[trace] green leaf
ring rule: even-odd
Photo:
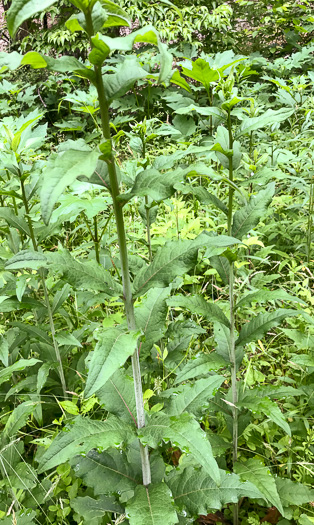
[[[181,386],[178,395],[172,397],[170,404],[167,408],[167,413],[172,416],[180,415],[184,412],[188,412],[197,416],[201,415],[203,411],[208,405],[208,400],[212,398],[216,394],[216,390],[220,387],[225,378],[222,376],[214,375],[207,378],[197,380],[193,385],[189,384]],[[167,391],[164,392],[166,395]]]
[[[73,468],[77,476],[83,479],[85,484],[94,490],[95,495],[117,493],[123,493],[134,489],[137,485],[142,483],[142,474],[140,464],[136,467],[130,464],[125,452],[121,453],[121,450],[111,449],[100,454],[95,450],[91,450],[85,457],[81,456],[75,456],[70,462],[71,467]]]
[[[171,493],[166,484],[161,483],[159,484],[151,484],[147,487],[141,486],[136,487],[134,497],[127,502],[126,512],[130,525],[173,525],[178,523],[177,515],[173,505]]]
[[[243,326],[241,330],[240,334],[236,342],[236,346],[243,346],[250,342],[255,340],[262,339],[269,329],[275,326],[278,326],[282,321],[288,317],[296,316],[303,312],[297,310],[283,309],[279,309],[274,311],[259,314],[248,323]]]
[[[275,423],[284,430],[285,433],[291,436],[291,430],[289,425],[285,419],[281,411],[276,403],[267,397],[261,398],[257,398],[254,392],[252,396],[246,396],[244,400],[238,404],[254,412],[255,414],[259,412],[265,414],[269,419]]]
[[[234,470],[240,477],[242,481],[249,481],[259,490],[268,501],[278,509],[281,514],[284,514],[282,504],[276,486],[275,478],[271,474],[267,466],[266,468],[260,459],[251,458],[244,463],[236,463]]]
[[[55,273],[61,273],[62,277],[75,289],[85,289],[95,291],[102,291],[112,297],[119,296],[122,290],[121,285],[115,282],[111,276],[110,272],[106,270],[94,260],[84,260],[81,262],[73,258],[67,250],[63,250],[59,252],[47,254],[49,258],[49,266]]]
[[[240,239],[258,224],[260,220],[266,212],[274,194],[275,190],[275,183],[270,183],[267,187],[256,195],[251,197],[248,204],[235,212],[233,219],[232,230],[232,235]]]
[[[174,185],[182,179],[181,173],[174,172],[168,174],[165,178],[165,174],[160,172],[155,169],[148,169],[140,172],[136,177],[135,182],[130,192],[125,193],[120,195],[118,201],[126,202],[136,196],[144,197],[145,196],[149,196],[154,201],[159,202],[172,196],[175,192]]]
[[[170,293],[170,288],[151,288],[139,306],[135,307],[135,316],[137,328],[141,330],[144,336],[143,340],[140,344],[139,349],[141,357],[146,355],[152,349],[153,345],[163,337],[165,329],[165,325],[168,309],[166,302],[166,300]]]
[[[62,288],[62,289],[57,291],[53,299],[52,308],[52,314],[53,314],[58,311],[58,310],[62,305],[68,298],[70,293],[70,288],[71,288],[69,284],[65,284]]]
[[[236,243],[240,243],[239,240],[223,235],[215,237],[202,233],[193,240],[183,240],[169,241],[161,248],[157,252],[152,263],[147,267],[142,268],[134,280],[135,297],[143,294],[152,287],[165,287],[169,285],[173,279],[185,273],[193,267],[197,260],[197,256],[199,248],[207,248],[205,254],[206,258],[216,254],[222,253],[226,247]]]
[[[168,306],[173,307],[178,307],[188,309],[191,313],[200,315],[210,322],[217,321],[226,326],[230,328],[230,323],[229,321],[223,312],[215,303],[207,301],[204,297],[199,295],[194,296],[190,296],[176,295],[167,300]]]
[[[41,267],[46,266],[47,261],[46,257],[43,253],[39,252],[35,252],[28,250],[22,250],[7,261],[4,268],[11,270],[18,269],[24,269],[29,268],[35,270],[39,269]]]
[[[260,303],[279,300],[280,301],[293,301],[303,305],[307,305],[304,301],[295,296],[290,295],[286,291],[281,289],[273,290],[262,289],[248,294],[238,301],[235,308],[243,307],[244,305],[251,304],[255,302]]]
[[[182,67],[182,73],[186,76],[203,84],[206,89],[208,89],[211,83],[215,82],[220,79],[220,75],[218,69],[212,69],[207,61],[203,59],[199,58],[195,61],[191,62],[191,69],[185,68],[187,67]]]
[[[51,154],[46,168],[43,172],[43,182],[41,192],[41,201],[42,215],[45,223],[48,224],[55,204],[67,186],[71,185],[76,180],[78,176],[84,176],[89,177],[94,173],[100,152],[93,151],[65,150],[57,154]]]
[[[283,507],[288,507],[291,505],[297,505],[299,506],[314,501],[314,490],[307,486],[303,484],[295,482],[287,478],[277,477],[275,481],[278,493],[280,497]]]
[[[243,135],[264,127],[284,121],[288,118],[295,112],[295,108],[283,108],[276,110],[268,109],[264,114],[257,117],[249,118],[244,119],[241,124],[236,133],[235,137],[238,138]]]
[[[9,358],[9,344],[7,338],[3,337],[3,335],[0,335],[0,360],[6,368],[7,366],[8,368]]]
[[[97,499],[91,498],[89,495],[84,497],[77,497],[71,500],[71,506],[77,514],[83,517],[86,522],[100,518],[104,518],[107,512],[113,512],[121,514],[123,511],[123,507],[117,503],[115,497],[111,497],[102,496]]]
[[[175,379],[174,384],[180,383],[189,379],[192,379],[201,375],[206,374],[211,370],[216,371],[227,366],[226,361],[220,356],[213,351],[210,355],[197,355],[189,359],[189,360],[179,371]]]
[[[208,205],[212,205],[216,207],[221,210],[221,211],[227,215],[228,213],[228,209],[226,205],[219,199],[213,194],[209,193],[203,186],[193,187],[195,186],[189,186],[185,185],[185,188],[194,195],[198,199],[201,204]]]
[[[132,331],[126,334],[117,328],[110,328],[96,333],[97,343],[90,362],[86,385],[84,392],[84,397],[89,397],[103,386],[119,367],[123,366],[127,358],[134,354],[137,347],[137,343],[139,332]]]
[[[132,377],[128,376],[124,369],[119,369],[97,393],[97,397],[100,402],[109,413],[113,414],[121,419],[130,423],[136,418],[136,408],[134,390],[134,382]]]
[[[46,344],[51,345],[52,341],[50,337],[45,331],[41,329],[37,326],[30,325],[25,323],[22,323],[18,321],[13,321],[12,325],[17,327],[22,331],[27,333],[32,338],[38,339],[40,341]]]
[[[26,401],[16,407],[10,415],[8,419],[2,432],[2,438],[10,438],[14,436],[22,427],[24,427],[29,417],[34,411],[37,405],[38,407],[38,402]]]
[[[290,361],[302,367],[314,367],[314,355],[306,354],[292,354],[290,358]]]
[[[125,94],[128,90],[132,88],[135,82],[147,76],[147,71],[141,67],[139,65],[135,57],[126,57],[123,63],[118,72],[110,75],[107,74],[103,76],[103,82],[106,96],[109,102],[109,103],[115,99],[120,97]]]
[[[23,22],[31,17],[36,14],[46,9],[55,3],[56,3],[56,0],[44,0],[40,3],[36,0],[14,0],[10,8],[7,13],[7,26],[10,34],[13,39],[16,32]]]
[[[12,376],[13,372],[20,371],[24,370],[25,368],[33,366],[41,361],[37,359],[32,358],[30,359],[21,359],[12,365],[1,370],[0,371],[0,384],[12,378]]]
[[[11,208],[7,207],[1,207],[0,210],[0,218],[3,218],[9,225],[10,226],[17,229],[25,235],[25,234],[29,237],[30,237],[30,233],[28,224],[27,223],[24,218],[17,216]]]
[[[264,498],[261,493],[251,482],[241,482],[239,476],[235,474],[230,474],[222,470],[220,472],[222,478],[218,487],[204,469],[195,469],[192,467],[188,467],[181,471],[172,471],[168,477],[167,482],[173,494],[175,505],[182,509],[186,509],[190,515],[206,515],[212,509],[220,509],[225,505],[229,503],[237,503],[241,497],[258,498]]]
[[[113,416],[111,416],[105,421],[92,420],[85,417],[78,416],[74,421],[74,424],[67,427],[67,432],[63,432],[59,433],[50,446],[40,459],[40,472],[53,468],[60,464],[65,462],[79,454],[89,452],[92,448],[96,448],[105,450],[109,448],[133,441],[135,437],[133,429],[129,426]]]
[[[179,416],[170,416],[160,413],[151,417],[146,427],[138,430],[139,436],[143,444],[157,448],[158,444],[162,441],[166,442],[170,441],[177,446],[183,451],[191,454],[204,468],[209,475],[216,483],[220,483],[220,473],[212,452],[211,446],[204,431],[200,427],[191,414],[184,413]]]
[[[224,126],[220,126],[217,128],[216,141],[221,148],[221,151],[217,150],[216,154],[219,160],[223,167],[229,170],[229,159],[230,155],[229,142],[229,132]],[[242,154],[240,150],[241,144],[237,141],[233,141],[232,158],[232,165],[234,170],[238,168],[240,164]]]
[[[81,343],[78,340],[73,334],[65,333],[58,333],[55,337],[60,347],[61,346],[65,346],[65,345],[78,347],[82,347]]]

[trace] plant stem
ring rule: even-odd
[[[231,367],[231,379],[232,401],[233,429],[232,433],[233,453],[233,465],[236,463],[238,454],[238,421],[237,406],[238,398],[236,373],[237,375],[235,345],[235,327],[234,304],[234,265],[232,261],[230,264],[229,279],[229,293],[230,315],[230,339],[229,356]],[[234,189],[229,185],[228,223],[228,235],[231,236],[232,232],[233,200]],[[233,140],[230,111],[229,110],[228,117],[229,149],[233,149]],[[238,525],[238,503],[233,504],[233,524]],[[229,159],[229,180],[233,183],[233,158],[232,155]]]
[[[151,263],[152,259],[152,252],[151,243],[150,224],[150,210],[148,207],[148,198],[149,197],[145,196],[145,203],[146,217],[146,221],[147,239],[149,255],[149,260]]]
[[[50,304],[48,292],[45,279],[44,270],[43,268],[39,268],[39,273],[42,283],[44,294],[45,302],[47,309],[48,315],[51,334],[56,358],[59,364],[59,374],[61,382],[63,393],[64,398],[67,398],[67,391],[65,377],[59,347],[55,337],[56,332],[54,323],[53,316]],[[29,214],[29,207],[24,185],[22,173],[19,171],[21,189],[22,193],[23,203],[24,205],[32,243],[34,251],[38,251],[38,246],[33,227],[32,221]]]
[[[100,263],[100,258],[99,245],[98,226],[97,220],[97,216],[94,216],[93,220],[94,224],[94,238],[95,256],[96,260],[99,265]]]
[[[120,254],[121,269],[125,310],[129,330],[135,330],[136,327],[129,269],[127,247],[122,206],[118,201],[119,191],[119,187],[115,164],[112,153],[107,162],[116,224]],[[98,95],[102,126],[104,139],[111,141],[110,126],[108,109],[108,103],[105,94],[102,76],[101,67],[95,65],[95,83]],[[140,367],[138,351],[136,351],[132,357],[132,363],[134,383],[137,414],[137,427],[142,429],[145,425],[145,417],[142,388]],[[143,485],[148,486],[151,481],[151,475],[148,448],[143,446],[140,442],[140,448],[142,467]],[[86,15],[86,20],[90,28],[91,20],[88,22],[88,15]]]

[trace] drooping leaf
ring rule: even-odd
[[[174,172],[168,174],[165,178],[165,174],[158,171],[152,168],[152,169],[143,170],[137,175],[133,187],[130,191],[119,196],[120,201],[126,202],[136,196],[149,196],[153,201],[159,202],[170,197],[175,193],[174,184],[182,179],[181,173]]]
[[[134,497],[127,502],[126,511],[130,525],[173,525],[179,522],[172,501],[171,492],[165,483],[161,483],[159,484],[151,484],[147,487],[141,486],[136,487]]]
[[[156,448],[162,440],[166,442],[170,441],[180,447],[182,451],[190,453],[204,468],[217,484],[220,480],[220,475],[218,467],[213,455],[210,443],[207,438],[205,433],[198,424],[191,414],[184,413],[179,416],[170,416],[160,413],[152,416],[146,427],[138,430],[139,437],[143,443]]]
[[[55,337],[59,345],[60,346],[64,346],[68,345],[69,346],[82,347],[81,343],[80,342],[73,334],[67,333],[58,333]]]
[[[203,411],[208,405],[208,400],[212,398],[215,395],[216,391],[221,385],[224,380],[223,376],[214,375],[207,378],[198,380],[193,384],[184,385],[180,387],[180,393],[172,398],[170,403],[167,409],[167,413],[172,416],[180,415],[184,412],[192,413],[197,416],[201,415]]]
[[[127,358],[134,354],[137,347],[137,343],[139,332],[134,331],[126,333],[115,327],[99,331],[96,334],[97,341],[98,340],[89,365],[89,371],[84,392],[84,397],[89,397],[106,384],[108,380],[125,362]]]
[[[122,290],[120,285],[114,281],[109,271],[106,270],[94,260],[84,260],[81,262],[73,258],[67,250],[63,250],[56,253],[49,253],[49,266],[54,272],[61,273],[62,277],[75,289],[85,289],[95,291],[102,291],[112,297],[119,296]]]
[[[2,438],[10,438],[14,436],[22,427],[24,427],[29,417],[34,411],[39,402],[25,401],[16,407],[10,415],[8,419],[2,432]]]
[[[29,227],[25,219],[24,218],[19,216],[14,213],[13,209],[12,209],[8,207],[1,207],[0,210],[0,218],[3,218],[11,227],[16,228],[22,233],[25,235],[26,234],[29,238],[30,236],[30,232]]]
[[[239,127],[235,136],[238,138],[243,135],[270,125],[284,121],[288,118],[295,112],[295,108],[283,108],[276,110],[268,109],[264,114],[257,117],[248,118],[244,119]]]
[[[47,262],[46,257],[42,252],[36,252],[28,250],[22,250],[7,261],[5,265],[6,269],[11,269],[9,270],[18,269],[24,269],[29,268],[35,270],[46,265]]]
[[[25,323],[22,323],[18,321],[14,321],[12,326],[17,326],[21,331],[25,332],[30,335],[29,336],[49,345],[53,344],[52,343],[52,340],[46,332],[37,326],[30,325]]]
[[[259,303],[263,303],[269,301],[291,301],[296,302],[303,305],[307,304],[301,299],[295,296],[290,295],[286,291],[282,289],[274,290],[261,289],[246,295],[239,300],[234,308],[238,308],[248,304],[251,304],[255,302]]]
[[[140,344],[139,350],[141,356],[146,355],[151,349],[154,343],[156,343],[163,337],[168,308],[166,302],[166,300],[170,293],[170,288],[151,288],[139,306],[135,308],[136,327],[141,330],[144,336],[144,340]]]
[[[71,500],[71,506],[75,512],[84,518],[84,521],[88,522],[97,518],[103,518],[107,512],[113,512],[121,514],[123,511],[123,507],[117,503],[115,497],[108,497],[103,495],[96,499],[89,496],[81,497],[77,497]]]
[[[56,3],[56,0],[44,0],[38,4],[37,0],[14,0],[7,14],[7,24],[10,35],[13,37],[20,26],[23,22],[31,17],[37,13],[42,11],[46,9],[55,3]]]
[[[241,243],[236,239],[223,235],[215,237],[202,233],[193,240],[185,240],[169,241],[161,248],[157,252],[152,263],[147,267],[143,267],[134,280],[135,297],[144,294],[150,287],[167,287],[174,278],[183,274],[193,267],[196,262],[199,248],[207,248],[204,256],[209,257],[223,252],[226,247],[236,243]]]
[[[190,296],[176,295],[167,300],[168,306],[175,307],[186,308],[191,312],[202,316],[206,318],[209,322],[217,321],[226,326],[230,328],[230,323],[229,321],[221,309],[215,303],[211,302],[205,300],[203,296],[198,295],[194,296]]]
[[[42,215],[45,223],[48,224],[55,204],[67,186],[71,185],[76,180],[78,176],[84,176],[89,177],[94,173],[100,152],[94,151],[67,150],[56,154],[52,154],[49,159],[47,166],[43,173],[43,182],[41,190],[41,203]]]
[[[232,230],[232,235],[240,239],[258,224],[260,220],[266,212],[267,208],[271,201],[275,191],[275,183],[270,183],[265,189],[260,191],[256,196],[252,196],[248,204],[235,212],[233,219]]]
[[[110,75],[106,74],[103,78],[104,87],[106,96],[109,102],[124,95],[138,80],[145,78],[148,74],[146,70],[141,67],[138,63],[135,57],[130,56],[125,59],[122,65],[119,70],[115,73]]]
[[[133,378],[127,375],[126,371],[123,368],[116,371],[108,381],[105,386],[100,389],[97,393],[97,397],[106,410],[123,420],[129,422],[131,425],[136,419],[136,408],[134,390],[134,383]]]
[[[276,482],[274,478],[267,467],[263,464],[261,460],[256,458],[250,458],[244,463],[236,463],[234,470],[240,477],[242,481],[249,481],[259,490],[268,501],[278,509],[281,514],[284,514],[282,504],[276,486]]]
[[[267,397],[261,398],[256,398],[255,393],[251,396],[246,396],[245,400],[244,400],[239,404],[251,410],[255,413],[262,413],[266,415],[269,419],[275,423],[284,430],[284,432],[291,436],[291,430],[281,411],[276,403]]]
[[[215,206],[227,215],[228,211],[228,209],[226,205],[215,195],[209,192],[208,191],[207,189],[202,186],[197,186],[199,187],[185,185],[185,188],[193,194],[198,199],[201,204],[207,205],[211,205]]]
[[[216,371],[227,366],[227,362],[220,356],[214,352],[210,353],[212,354],[197,355],[192,358],[181,368],[177,374],[174,384],[180,383],[189,379],[192,379],[201,375],[206,374],[211,370]]]
[[[217,271],[224,285],[225,284],[229,284],[230,268],[230,263],[228,259],[222,255],[220,256],[215,256],[210,258],[210,263],[213,268]]]
[[[21,359],[12,365],[1,370],[0,371],[0,384],[12,378],[12,376],[13,372],[20,371],[24,370],[25,368],[33,366],[41,361],[37,359],[32,358],[30,359]]]
[[[298,315],[302,313],[297,310],[283,309],[279,309],[272,312],[260,313],[248,323],[243,326],[241,330],[240,334],[236,342],[236,346],[242,346],[250,342],[255,340],[262,339],[269,329],[281,323],[285,318]]]
[[[127,455],[115,449],[111,449],[108,451],[99,453],[95,450],[91,450],[85,457],[81,456],[75,456],[70,462],[71,466],[74,470],[77,476],[83,479],[85,484],[94,490],[95,495],[104,494],[123,493],[134,489],[137,485],[142,483],[142,475],[140,465],[136,468],[128,462]]]
[[[211,509],[221,509],[226,503],[237,503],[241,497],[258,498],[263,498],[262,494],[251,482],[241,482],[239,476],[235,474],[230,474],[222,470],[220,471],[221,479],[219,486],[215,483],[203,468],[197,470],[192,467],[188,467],[181,471],[173,471],[168,477],[167,482],[173,494],[175,504],[182,509],[187,509],[190,515],[195,515],[206,514]]]
[[[232,166],[234,170],[238,168],[240,164],[242,154],[241,153],[241,146],[239,142],[235,140],[232,146],[232,151],[230,151],[229,142],[229,134],[227,129],[222,125],[217,128],[216,141],[217,145],[220,145],[221,149],[220,150],[217,148],[216,154],[219,160],[223,167],[229,170],[229,158],[232,158]]]
[[[0,335],[0,360],[6,368],[7,366],[8,368],[9,360],[9,343],[7,339],[2,335]]]
[[[51,469],[58,465],[67,461],[80,453],[86,453],[95,448],[105,450],[112,447],[119,446],[123,443],[128,443],[134,440],[135,436],[133,429],[125,423],[113,416],[104,421],[94,420],[78,416],[75,420],[73,425],[69,425],[66,432],[61,432],[55,439],[40,459],[40,472]]]
[[[53,314],[58,311],[58,310],[66,300],[69,296],[70,290],[70,286],[69,284],[65,284],[60,291],[59,289],[54,296],[52,305],[51,309]]]

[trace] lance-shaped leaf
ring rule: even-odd
[[[263,494],[250,482],[242,482],[237,474],[229,474],[222,470],[220,471],[221,477],[221,482],[218,487],[204,469],[198,469],[196,470],[192,467],[187,467],[182,472],[174,471],[168,477],[167,482],[173,494],[175,505],[181,509],[185,509],[192,515],[207,514],[210,509],[221,509],[225,504],[232,503],[237,503],[241,497],[258,498],[263,498]]]
[[[169,489],[165,483],[161,483],[159,484],[151,484],[147,487],[141,486],[136,487],[134,497],[127,502],[126,512],[130,525],[173,525],[179,522],[173,504],[173,499]]]
[[[91,449],[96,448],[104,450],[133,441],[135,437],[132,427],[112,416],[105,421],[93,420],[79,416],[75,420],[73,425],[69,425],[66,432],[60,432],[48,449],[41,458],[40,463],[40,472],[51,469],[60,464],[65,462],[79,454],[89,452]]]
[[[124,510],[122,506],[118,504],[114,497],[110,497],[102,496],[97,499],[91,498],[89,495],[84,497],[77,497],[71,500],[71,506],[77,514],[83,517],[86,523],[92,520],[102,518],[109,512],[113,512],[121,514]]]
[[[202,233],[193,240],[183,240],[169,241],[161,248],[157,252],[152,263],[147,267],[143,267],[134,280],[135,297],[144,294],[150,287],[164,287],[169,285],[174,278],[183,274],[192,268],[195,264],[197,260],[197,256],[199,248],[207,248],[204,256],[209,257],[222,253],[226,247],[241,242],[235,238],[221,235],[215,237]]]
[[[270,125],[281,122],[285,120],[289,117],[295,112],[295,108],[283,108],[276,110],[268,109],[264,114],[257,117],[249,118],[244,119],[241,124],[236,133],[235,137],[238,138],[243,135]]]
[[[296,316],[303,312],[297,310],[283,309],[279,309],[272,312],[260,313],[248,323],[243,326],[241,330],[240,334],[236,342],[236,346],[243,346],[250,342],[255,340],[262,339],[269,329],[275,326],[278,326],[282,321],[288,317]]]
[[[25,401],[16,407],[10,415],[8,419],[2,432],[2,438],[9,438],[13,436],[25,425],[27,421],[29,416],[33,413],[36,407],[40,403],[31,401]]]
[[[107,381],[106,385],[97,392],[97,397],[106,410],[112,414],[129,423],[136,422],[136,407],[134,389],[134,382],[133,378],[127,375],[126,371],[122,368],[117,370],[115,374]]]
[[[56,0],[44,0],[40,3],[36,0],[14,0],[7,14],[7,24],[10,35],[13,37],[20,26],[23,22],[31,17],[36,14],[46,9],[55,3],[56,3]]]
[[[248,294],[238,301],[235,307],[236,308],[242,307],[248,304],[251,304],[255,302],[260,303],[271,301],[289,301],[296,302],[305,306],[307,304],[303,300],[295,296],[290,295],[286,291],[281,289],[273,290],[262,289]]]
[[[184,193],[192,193],[198,199],[201,204],[207,205],[211,205],[215,206],[222,211],[227,215],[228,213],[228,209],[226,205],[218,198],[213,194],[210,193],[202,186],[195,187],[191,185],[186,185],[180,190]]]
[[[81,456],[75,456],[70,462],[71,467],[73,468],[77,476],[83,479],[85,484],[94,490],[95,495],[116,493],[118,492],[122,494],[130,490],[134,490],[137,485],[142,483],[142,474],[140,465],[131,465],[128,461],[127,455],[116,449],[109,449],[111,450],[99,453],[95,450],[91,450],[85,457]]]
[[[30,237],[30,234],[29,227],[26,221],[21,217],[17,216],[11,208],[7,207],[1,207],[0,210],[0,218],[3,218],[7,223],[10,226],[17,229],[24,234],[25,234]]]
[[[149,169],[141,171],[136,177],[135,182],[131,191],[119,196],[119,200],[125,202],[136,196],[149,196],[154,201],[159,202],[171,196],[175,193],[174,185],[183,178],[181,173],[173,172],[166,175],[154,169]]]
[[[151,349],[154,343],[160,340],[162,337],[166,328],[165,323],[167,315],[168,309],[166,302],[166,300],[170,293],[170,288],[152,288],[139,306],[135,308],[136,327],[141,330],[144,336],[143,340],[140,344],[140,355],[142,356],[147,354]]]
[[[95,261],[91,260],[91,261],[84,260],[81,262],[73,258],[69,252],[64,249],[62,252],[47,254],[49,261],[49,266],[54,272],[61,273],[62,277],[75,289],[86,289],[96,291],[102,291],[111,296],[119,296],[122,290],[120,284],[115,282],[112,277],[111,274]]]
[[[265,213],[271,201],[275,191],[275,183],[270,183],[267,187],[256,195],[251,197],[248,204],[235,212],[232,227],[232,235],[240,239],[258,224]]]
[[[192,313],[200,315],[206,318],[209,322],[217,321],[226,326],[230,328],[230,323],[229,321],[221,309],[215,303],[211,302],[205,300],[203,296],[190,296],[176,295],[167,300],[168,306],[173,307],[177,307],[184,308],[188,310]]]
[[[210,353],[212,354],[206,355],[197,355],[192,358],[181,368],[177,374],[174,384],[180,383],[189,379],[192,379],[201,375],[206,374],[211,370],[216,371],[227,366],[227,362],[220,356],[215,352]]]
[[[285,433],[291,436],[291,430],[281,411],[276,403],[267,397],[261,398],[260,399],[256,398],[256,393],[251,396],[246,396],[244,400],[239,403],[239,406],[242,406],[251,410],[255,413],[263,413],[272,421],[284,430]]]
[[[189,384],[181,386],[178,395],[172,397],[170,404],[167,409],[167,413],[172,416],[180,415],[184,412],[188,412],[197,416],[201,415],[203,411],[208,405],[208,400],[212,398],[216,394],[216,390],[220,387],[225,378],[222,376],[215,375],[204,379],[199,379],[193,385]],[[167,391],[164,392],[166,395]]]
[[[146,77],[148,72],[140,66],[137,61],[136,58],[131,56],[126,58],[117,73],[104,75],[103,78],[104,89],[108,100],[110,102],[116,98],[120,97],[126,93],[134,84],[137,81]]]
[[[86,386],[84,392],[85,397],[89,397],[102,387],[103,387],[108,380],[125,362],[127,358],[134,354],[137,347],[137,340],[140,333],[134,331],[126,333],[115,327],[95,333],[98,340],[89,365],[89,372],[87,378]]]
[[[55,204],[65,188],[74,182],[78,176],[84,176],[89,177],[94,173],[98,160],[99,152],[93,151],[68,150],[50,156],[47,166],[43,173],[43,183],[41,191],[41,201],[42,215],[45,223],[48,224]]]
[[[30,359],[21,359],[12,365],[1,370],[0,371],[0,384],[12,378],[12,374],[17,371],[21,371],[28,367],[31,367],[42,361],[32,358]]]
[[[184,413],[179,416],[170,416],[160,413],[151,417],[146,427],[139,429],[138,433],[140,438],[143,443],[156,448],[161,441],[171,441],[183,451],[191,454],[204,468],[209,475],[216,483],[220,483],[220,475],[218,467],[213,455],[210,443],[207,438],[206,434],[200,427],[191,414]]]
[[[17,321],[13,321],[12,325],[17,327],[22,331],[26,332],[31,337],[37,339],[42,342],[46,344],[51,345],[52,341],[47,332],[36,326],[31,325]]]
[[[281,514],[284,514],[282,505],[276,486],[275,478],[271,474],[268,468],[258,459],[254,458],[250,458],[244,463],[236,463],[234,470],[240,477],[242,481],[249,481],[260,491],[266,500],[267,500],[278,509]]]
[[[28,250],[23,250],[18,253],[6,262],[5,268],[10,270],[17,269],[23,269],[28,268],[36,270],[42,267],[46,266],[47,262],[46,256],[40,252],[36,252]]]

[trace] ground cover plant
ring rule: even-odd
[[[120,35],[119,28],[131,26],[127,11],[108,0],[76,0],[66,27],[85,48],[80,58],[66,54],[57,57],[37,51],[0,53],[1,97],[0,160],[1,296],[0,383],[1,387],[0,522],[7,524],[115,524],[145,525],[203,523],[309,525],[314,522],[313,343],[313,139],[313,48],[311,42],[287,57],[271,60],[261,55],[244,56],[228,50],[210,54],[182,43],[170,50],[151,24]],[[14,0],[6,16],[12,39],[23,22],[52,6],[54,1]],[[180,8],[172,6],[180,21]]]

